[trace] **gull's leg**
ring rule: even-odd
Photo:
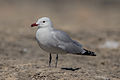
[[[56,62],[55,67],[57,67],[58,57],[58,53],[56,56]]]
[[[52,56],[50,52],[49,59],[49,67],[51,67],[51,64]]]

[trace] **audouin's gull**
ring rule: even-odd
[[[83,55],[96,56],[96,54],[94,52],[86,50],[87,49],[82,48],[82,45],[76,41],[71,39],[65,32],[58,30],[54,29],[52,22],[48,17],[43,17],[41,18],[37,21],[38,22],[32,24],[31,27],[38,26],[38,29],[36,33],[36,39],[40,47],[41,48],[46,51],[50,53],[49,62],[49,66],[51,66],[51,62],[52,58],[51,53],[53,53],[57,54],[56,57],[56,63],[55,67],[57,67],[58,55],[59,54],[61,53],[66,54],[70,54]]]

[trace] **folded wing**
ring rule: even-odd
[[[85,50],[83,49],[81,44],[76,41],[72,40],[65,32],[57,30],[54,30],[52,33],[54,40],[58,41],[57,42],[57,47],[58,47],[64,50],[69,53],[81,53],[81,54],[85,52]]]

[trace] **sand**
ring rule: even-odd
[[[28,0],[22,1],[15,1],[11,2],[7,1],[3,1],[1,0],[0,15],[0,80],[120,80],[120,47],[118,46],[115,48],[103,47],[103,48],[99,46],[104,44],[107,41],[114,41],[118,43],[120,43],[120,13],[119,6],[116,6],[112,7],[108,5],[109,6],[91,5],[95,3],[90,3],[89,5],[86,3],[82,3],[74,2],[72,5],[72,1],[69,3],[65,2],[64,4],[57,2],[48,2],[42,1],[44,2],[26,1]],[[42,17],[45,16],[50,17],[53,22],[55,26],[55,28],[62,30],[68,33],[72,38],[73,39],[79,41],[84,47],[85,48],[93,51],[96,52],[97,56],[88,56],[74,55],[70,54],[64,55],[59,54],[58,66],[57,68],[53,67],[55,66],[55,59],[56,55],[52,54],[53,58],[52,63],[52,67],[48,67],[49,53],[46,52],[39,48],[39,47],[35,39],[35,33],[37,29],[37,27],[35,28],[31,28],[30,25],[35,22],[36,22],[38,18]],[[44,5],[49,4],[46,6]]]

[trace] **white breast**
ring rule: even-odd
[[[52,33],[50,32],[51,31],[45,28],[42,29],[38,29],[36,33],[36,38],[38,42],[40,47],[44,50],[48,52],[57,53],[55,52],[60,52],[60,53],[64,51],[60,51],[62,50],[54,46],[57,46],[57,41],[53,39],[55,38],[52,37]]]
[[[45,44],[48,42],[48,39],[49,41],[52,36],[49,30],[45,28],[42,29],[38,29],[36,33],[36,39],[40,42],[38,43]]]

